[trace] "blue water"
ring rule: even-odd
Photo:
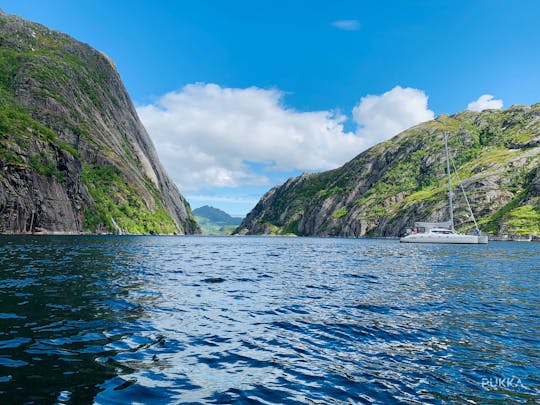
[[[123,404],[134,402],[152,404],[197,403],[438,403],[539,403],[540,397],[540,243],[491,243],[487,246],[403,245],[393,240],[367,240],[242,237],[27,237],[0,237],[0,403]]]

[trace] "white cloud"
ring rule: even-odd
[[[252,162],[266,170],[288,171],[293,170],[324,170],[338,167],[375,143],[385,140],[412,125],[433,118],[433,112],[427,109],[427,97],[421,90],[397,87],[379,96],[371,95],[363,97],[353,112],[353,118],[359,127],[356,133],[345,132],[343,126],[346,117],[333,111],[300,112],[283,106],[284,93],[276,89],[244,88],[224,88],[214,84],[199,84],[188,85],[178,91],[169,93],[160,98],[156,104],[139,107],[138,112],[155,144],[162,163],[183,191],[190,192],[212,187],[236,187],[250,185],[271,185],[263,170],[256,170],[246,162]]]
[[[333,168],[353,157],[359,150],[360,141],[353,133],[344,133],[342,123],[346,118],[329,111],[300,112],[284,107],[282,103],[283,93],[277,90],[266,90],[254,87],[245,89],[223,88],[214,84],[191,84],[176,92],[168,93],[160,99],[157,105],[149,105],[138,108],[138,113],[153,139],[163,164],[182,188],[186,190],[195,190],[204,187],[232,187],[242,185],[261,185],[270,183],[267,178],[250,170],[245,161],[261,163],[278,170],[290,170],[295,169],[308,170]]]
[[[500,99],[494,99],[494,96],[489,94],[485,94],[481,96],[476,100],[468,104],[467,109],[473,111],[481,111],[487,109],[501,109],[503,106],[503,101]]]
[[[331,23],[333,24],[331,25],[339,29],[349,31],[354,31],[358,30],[361,26],[358,20],[338,20]]]
[[[397,86],[381,95],[369,95],[361,98],[360,102],[353,110],[353,119],[358,124],[357,135],[363,139],[365,149],[387,139],[416,124],[433,119],[434,115],[433,111],[429,110],[427,106],[428,102],[428,97],[423,91],[412,88],[404,88]]]
[[[212,201],[217,202],[240,203],[249,203],[254,204],[258,202],[260,198],[257,196],[233,196],[211,195],[202,195],[197,194],[193,195],[185,195],[190,201]]]

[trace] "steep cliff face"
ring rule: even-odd
[[[444,130],[448,132],[450,153],[457,169],[457,176],[452,177],[456,204],[455,220],[458,228],[467,232],[472,226],[464,200],[459,189],[459,179],[461,179],[481,229],[493,235],[529,235],[540,236],[540,103],[532,106],[515,106],[503,111],[487,110],[479,113],[467,111],[451,116],[444,115],[403,132],[395,137],[364,152],[337,170],[314,174],[305,174],[269,191],[243,221],[236,232],[254,234],[266,233],[329,236],[399,236],[416,221],[441,221],[448,219],[447,192],[443,136]]]
[[[0,233],[43,232],[78,233],[84,231],[97,232],[148,233],[198,233],[199,229],[188,205],[162,167],[152,143],[139,119],[112,61],[105,55],[63,34],[13,16],[0,14]]]

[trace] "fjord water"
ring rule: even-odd
[[[367,240],[249,237],[41,237],[0,237],[0,403],[91,403],[108,404],[145,403],[407,403],[532,403],[540,400],[540,243],[491,243],[487,246],[403,245],[394,240]]]

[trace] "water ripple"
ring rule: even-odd
[[[540,244],[495,243],[482,247],[401,245],[395,241],[292,238],[119,237],[0,237],[0,323],[0,402],[123,404],[137,402],[157,404],[184,403],[449,403],[532,403],[540,401],[540,302],[538,265]]]

